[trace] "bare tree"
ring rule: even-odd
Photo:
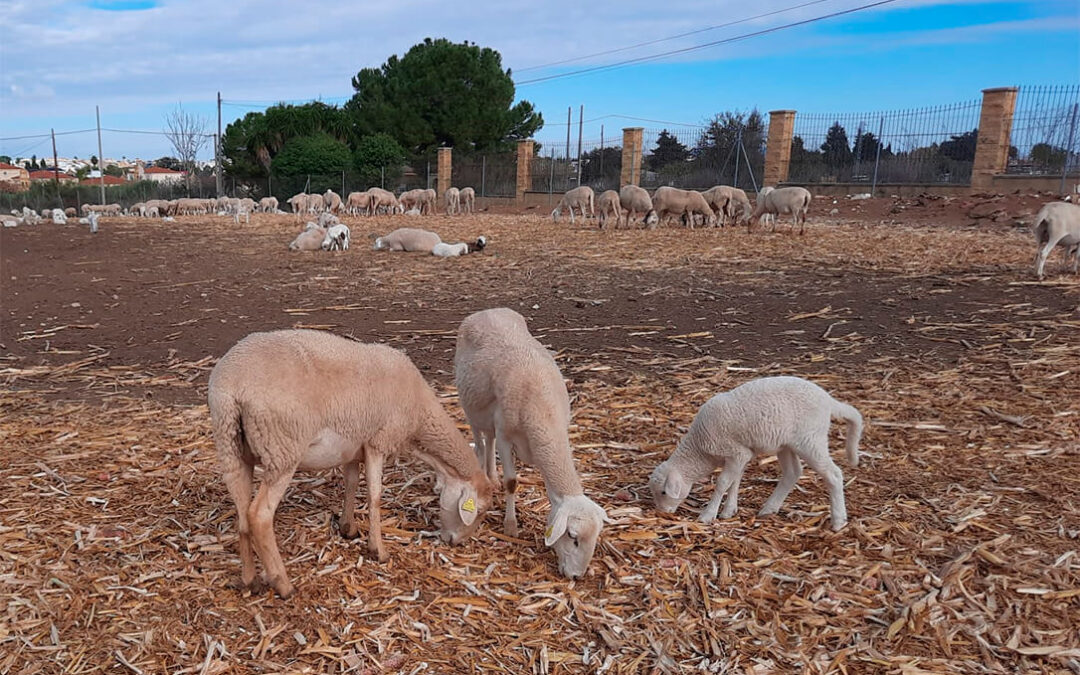
[[[164,133],[174,148],[176,156],[187,171],[186,182],[189,189],[195,172],[195,163],[199,152],[208,142],[210,135],[207,130],[209,122],[208,118],[187,112],[183,108],[181,103],[176,108],[165,116],[165,125]]]

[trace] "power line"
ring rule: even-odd
[[[812,0],[801,4],[729,22],[635,44],[585,55],[518,69],[515,71],[519,73],[546,68],[632,50],[647,46],[724,28],[783,13],[830,1],[831,0]]]
[[[879,0],[864,5],[786,24],[702,44],[622,61],[611,64],[601,65],[564,73],[515,82],[515,86],[520,86],[591,73],[619,68],[624,66],[647,62],[671,56],[731,43],[821,21],[891,3],[898,0]]]

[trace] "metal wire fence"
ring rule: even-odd
[[[796,116],[788,181],[794,183],[867,183],[870,188],[879,183],[922,183],[967,184],[971,177],[981,105],[979,99],[942,106],[871,113],[817,114],[800,114]]]
[[[1020,87],[1011,132],[1011,146],[1007,174],[1056,175],[1080,170],[1080,162],[1077,157],[1076,146],[1080,139],[1080,85]]]
[[[706,126],[674,126],[669,128],[644,130],[643,145],[645,151],[642,185],[648,187],[671,186],[686,189],[706,189],[716,185],[730,185],[755,192],[761,184],[764,166],[767,120],[755,110],[748,113],[726,113],[717,117]]]
[[[453,158],[452,169],[452,185],[459,188],[472,187],[478,197],[513,197],[516,193],[517,167],[516,153],[497,153]]]

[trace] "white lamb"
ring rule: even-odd
[[[273,516],[295,472],[342,468],[345,477],[344,506],[339,524],[341,535],[352,538],[359,533],[353,516],[361,461],[368,485],[369,549],[382,563],[389,559],[381,537],[380,514],[384,460],[407,448],[434,468],[439,494],[441,538],[452,545],[467,540],[473,534],[490,504],[492,487],[458,429],[414,364],[404,353],[384,345],[364,344],[324,332],[308,330],[285,330],[250,334],[230,349],[213,368],[209,380],[208,400],[220,470],[237,509],[242,586],[256,590],[254,551],[264,564],[264,579],[285,599],[293,593],[273,532]],[[252,500],[254,465],[264,466],[260,488]]]
[[[607,515],[604,509],[584,495],[580,478],[575,469],[568,434],[571,407],[563,378],[551,354],[531,336],[523,317],[509,308],[480,311],[467,317],[459,327],[455,360],[455,377],[459,398],[474,434],[476,452],[492,483],[497,479],[495,464],[496,448],[502,464],[505,499],[504,531],[514,537],[518,532],[514,495],[516,488],[515,458],[536,467],[542,475],[551,505],[544,543],[556,550],[561,574],[572,579],[585,574]]]
[[[435,245],[432,250],[432,254],[439,257],[456,257],[483,250],[487,242],[485,236],[481,236],[473,243],[465,243],[449,244],[441,242]]]
[[[349,227],[341,223],[337,223],[327,228],[325,237],[321,245],[322,250],[340,250],[344,251],[349,249],[351,232]]]
[[[804,187],[784,187],[769,191],[758,198],[756,207],[753,213],[747,221],[748,228],[765,213],[776,215],[789,214],[792,218],[792,231],[796,225],[800,226],[800,235],[804,234],[807,213],[812,201],[812,194]],[[774,220],[773,231],[776,225]]]
[[[453,187],[449,187],[444,195],[445,201],[445,211],[447,215],[454,215],[460,212],[460,189]]]
[[[63,225],[67,223],[67,218],[63,210],[57,208],[52,210],[52,221],[56,224]]]
[[[380,250],[431,253],[435,246],[441,242],[441,238],[436,233],[416,228],[399,228],[381,237],[376,238],[373,249]]]
[[[569,210],[572,225],[575,221],[574,209],[578,208],[583,219],[595,214],[594,206],[595,196],[593,189],[587,186],[579,186],[568,191],[564,194],[551,214],[552,220],[558,222],[559,215],[565,210]]]
[[[1039,247],[1035,260],[1036,273],[1039,279],[1044,278],[1044,268],[1046,260],[1053,249],[1060,244],[1066,248],[1066,263],[1071,254],[1073,258],[1072,272],[1076,274],[1080,265],[1080,205],[1064,202],[1051,202],[1043,206],[1036,216],[1032,228]]]
[[[681,439],[674,453],[654,470],[649,481],[654,501],[661,511],[673,513],[689,493],[694,482],[707,479],[717,467],[722,467],[712,498],[698,519],[706,523],[714,521],[726,492],[727,498],[719,517],[730,518],[736,513],[738,488],[746,465],[756,456],[777,454],[781,468],[780,481],[758,515],[775,514],[802,475],[801,459],[822,476],[830,493],[832,528],[840,530],[847,522],[842,473],[830,457],[828,443],[831,418],[842,419],[847,423],[846,440],[847,462],[854,468],[858,463],[858,446],[863,423],[860,413],[850,405],[837,401],[816,384],[797,377],[770,377],[754,380],[711,398],[698,411],[687,434]]]

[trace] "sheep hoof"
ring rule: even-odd
[[[385,550],[384,548],[378,547],[374,547],[369,545],[368,549],[372,556],[376,558],[379,563],[384,563],[388,562],[390,556]]]
[[[777,514],[778,509],[767,509],[763,508],[758,512],[757,517],[762,518],[760,517],[764,517],[771,516]]]
[[[277,594],[281,599],[286,600],[290,598],[295,592],[295,587],[287,580],[280,580],[274,579],[272,584]]]
[[[709,524],[713,522],[716,518],[715,514],[702,513],[698,518],[699,522],[705,524]]]
[[[832,531],[839,531],[843,529],[847,524],[846,520],[842,521],[832,523]]]
[[[517,523],[511,522],[504,522],[504,533],[508,536],[514,537],[518,537],[520,533],[520,530]]]
[[[336,518],[336,528],[341,536],[346,539],[356,539],[359,535],[359,528],[355,520],[347,522]]]

